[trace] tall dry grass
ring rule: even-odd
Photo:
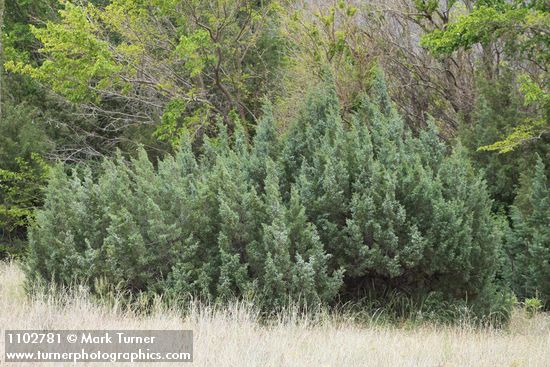
[[[410,328],[359,324],[346,318],[326,315],[311,319],[290,312],[268,326],[260,322],[257,314],[251,308],[241,304],[221,309],[191,306],[184,318],[179,312],[164,309],[159,305],[147,316],[139,315],[116,303],[108,307],[96,304],[84,293],[68,295],[26,297],[23,287],[24,275],[17,265],[0,263],[0,329],[190,329],[194,331],[194,363],[185,365],[208,366],[374,366],[384,367],[417,366],[447,367],[470,366],[490,367],[550,366],[550,316],[539,315],[529,320],[521,311],[516,312],[508,329],[504,330],[477,329],[468,326],[450,327],[427,325]],[[0,337],[0,352],[3,358],[4,339]],[[90,363],[89,366],[101,366],[101,363]]]

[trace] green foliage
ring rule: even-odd
[[[527,193],[527,202],[521,207],[515,205],[512,210],[513,231],[509,242],[511,247],[515,273],[513,277],[516,281],[515,290],[520,297],[529,297],[538,296],[548,308],[550,300],[550,269],[548,265],[550,261],[550,228],[549,224],[550,212],[550,191],[544,163],[538,156],[534,177],[526,182],[529,186]]]
[[[3,43],[5,55],[5,60],[15,60],[23,62],[37,62],[34,52],[36,48],[36,40],[32,34],[31,27],[33,23],[54,18],[59,5],[58,0],[36,0],[32,1],[10,0],[5,0],[5,5],[3,35]]]
[[[34,109],[21,105],[14,107],[6,102],[3,106],[3,115],[0,121],[0,259],[9,256],[22,256],[25,250],[26,228],[33,216],[32,212],[35,207],[40,205],[42,201],[42,195],[41,191],[46,182],[48,167],[42,156],[51,146],[40,123],[39,113]]]
[[[477,83],[478,96],[471,124],[463,124],[460,130],[460,141],[467,148],[473,163],[476,167],[483,170],[491,196],[494,200],[494,212],[507,213],[509,208],[513,203],[520,187],[528,187],[520,185],[520,176],[536,164],[535,153],[546,157],[548,153],[548,140],[545,136],[522,149],[516,149],[505,154],[497,154],[479,148],[490,144],[513,132],[529,114],[530,110],[523,108],[523,97],[519,91],[514,88],[516,82],[512,71],[507,71],[497,78],[489,79],[483,74],[479,75]]]
[[[63,23],[49,22],[47,28],[38,28],[31,26],[32,33],[43,45],[41,52],[52,55],[52,59],[46,61],[38,68],[26,63],[9,60],[6,64],[6,70],[27,74],[50,85],[55,92],[65,94],[74,102],[78,102],[91,99],[97,101],[94,94],[89,93],[88,82],[104,88],[118,79],[114,78],[121,68],[116,63],[107,43],[96,37],[98,30],[89,20],[88,13],[95,9],[91,3],[87,8],[77,6],[66,2],[65,9],[60,12]]]
[[[32,153],[28,161],[20,157],[15,159],[17,166],[15,170],[0,169],[0,259],[8,256],[13,257],[18,257],[23,255],[25,251],[25,238],[26,228],[33,217],[33,210],[42,203],[42,198],[41,190],[46,183],[48,166],[42,158],[38,154]]]
[[[179,127],[178,120],[181,119],[186,110],[186,104],[184,100],[176,99],[169,102],[164,109],[161,119],[161,123],[156,129],[154,134],[159,140],[166,141],[170,141],[171,145],[176,145],[181,137],[181,135],[184,131],[184,127]]]
[[[459,16],[443,30],[436,30],[423,36],[421,44],[429,49],[437,56],[447,56],[460,49],[469,49],[478,44],[488,48],[492,44],[503,44],[503,54],[514,63],[523,60],[535,66],[535,71],[525,72],[522,67],[517,71],[521,76],[519,80],[519,90],[524,96],[524,103],[535,111],[499,140],[481,147],[480,150],[508,153],[523,144],[538,139],[548,132],[550,117],[550,93],[548,89],[548,66],[550,62],[550,39],[547,34],[550,24],[550,12],[547,5],[537,1],[529,2],[515,1],[511,2],[499,1],[478,2],[470,13]],[[506,67],[508,63],[501,61],[499,67]]]
[[[417,10],[423,13],[430,15],[436,11],[438,9],[439,5],[439,1],[437,0],[414,0],[413,2]],[[448,7],[450,8],[452,5],[451,3]]]
[[[193,77],[199,75],[205,67],[207,62],[214,61],[210,58],[203,58],[198,52],[202,47],[207,48],[212,48],[212,43],[207,31],[203,29],[199,29],[198,31],[188,36],[184,35],[180,37],[179,43],[175,51],[185,62],[185,67]]]
[[[439,144],[435,128],[425,131],[417,138],[411,136],[389,101],[381,78],[372,83],[373,93],[370,99],[378,103],[364,102],[363,115],[357,116],[349,132],[344,131],[338,117],[337,101],[331,88],[310,102],[305,115],[290,133],[283,160],[288,181],[295,179],[300,188],[307,214],[317,227],[322,240],[333,257],[333,266],[344,266],[348,280],[345,284],[347,293],[362,292],[368,287],[397,289],[418,296],[423,292],[440,291],[449,299],[470,297],[474,299],[491,278],[495,255],[499,240],[490,211],[491,204],[483,183],[470,166],[461,149],[446,157],[444,146]]]
[[[4,106],[2,120],[0,120],[0,168],[16,170],[18,166],[16,160],[17,156],[29,161],[33,152],[43,154],[52,148],[52,143],[48,137],[43,125],[40,111],[36,109],[22,104],[17,106],[6,103]]]
[[[543,305],[541,300],[537,298],[526,298],[524,302],[524,308],[529,318],[533,317],[542,309]]]
[[[500,251],[499,229],[491,214],[491,204],[483,181],[471,167],[461,147],[449,155],[438,139],[434,125],[415,137],[407,130],[388,97],[381,72],[376,72],[369,97],[364,97],[361,108],[348,128],[341,121],[339,103],[330,77],[309,98],[286,136],[277,135],[269,103],[251,144],[238,120],[232,138],[220,124],[217,138],[206,138],[201,155],[194,155],[186,133],[175,156],[167,156],[154,167],[143,150],[135,160],[106,160],[96,178],[86,169],[67,174],[61,165],[55,169],[48,187],[44,208],[38,212],[30,234],[29,276],[60,283],[87,282],[93,289],[98,280],[136,292],[164,293],[174,297],[195,297],[222,302],[234,298],[253,298],[268,312],[297,301],[301,305],[331,304],[336,298],[356,300],[366,294],[378,298],[389,292],[400,292],[417,301],[435,295],[443,302],[462,302],[475,308],[480,315],[489,315],[501,304],[492,285]]]
[[[491,40],[497,37],[503,32],[509,31],[512,25],[516,25],[519,21],[524,19],[527,13],[527,9],[522,8],[518,9],[510,9],[506,12],[499,11],[497,8],[488,6],[478,6],[474,11],[466,15],[459,16],[454,22],[450,23],[445,30],[436,30],[426,35],[422,39],[422,45],[431,49],[435,54],[440,55],[450,54],[460,48],[469,48],[478,43],[486,44]]]
[[[277,17],[278,9],[275,2],[256,3],[242,0],[190,1],[156,1],[142,2],[114,0],[104,4],[100,1],[83,3],[64,2],[57,19],[47,21],[43,27],[30,26],[31,33],[40,43],[40,62],[36,63],[15,54],[6,61],[6,69],[11,72],[28,76],[44,84],[70,101],[109,116],[116,122],[123,119],[119,116],[134,116],[136,120],[159,126],[154,135],[161,141],[176,142],[183,129],[205,131],[219,114],[228,122],[231,111],[237,111],[242,120],[254,121],[264,94],[276,92],[277,74],[283,62],[282,41],[278,31]],[[106,135],[105,131],[98,130],[97,134]],[[127,130],[128,125],[115,131]],[[190,118],[179,118],[185,113]]]

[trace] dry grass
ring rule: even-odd
[[[210,366],[389,366],[393,367],[406,366],[485,366],[489,367],[550,366],[550,316],[540,315],[532,319],[527,318],[519,311],[515,314],[509,329],[501,331],[489,330],[478,330],[467,327],[446,327],[426,326],[411,328],[364,326],[348,321],[327,317],[315,323],[294,315],[289,315],[269,327],[260,325],[255,314],[249,308],[237,305],[221,311],[208,308],[193,308],[185,318],[180,317],[174,312],[159,309],[150,316],[140,316],[115,306],[107,308],[96,305],[86,295],[58,298],[37,298],[30,300],[26,298],[22,288],[24,276],[16,264],[0,264],[0,325],[2,329],[192,329],[194,333],[194,363],[185,365]],[[0,352],[3,356],[4,338],[0,337]],[[90,366],[101,366],[101,363],[91,363]]]

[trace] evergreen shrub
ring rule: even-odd
[[[511,208],[512,228],[507,243],[507,249],[511,260],[511,276],[513,289],[520,299],[531,298],[540,298],[546,309],[550,308],[550,190],[545,165],[539,155],[535,166],[533,178],[526,176],[522,185],[521,194],[516,197],[515,205]]]
[[[97,292],[100,284],[132,291],[223,302],[237,298],[254,299],[265,311],[277,310],[295,301],[304,306],[330,304],[367,297],[382,299],[385,294],[397,292],[417,301],[425,298],[464,303],[485,315],[503,308],[492,282],[500,257],[500,230],[491,213],[491,202],[483,179],[471,166],[462,147],[451,152],[439,141],[434,123],[416,136],[407,129],[388,97],[383,77],[375,76],[369,97],[365,96],[348,122],[341,121],[339,102],[330,80],[309,95],[299,116],[284,135],[278,134],[270,105],[266,105],[252,141],[238,124],[231,137],[221,125],[216,138],[207,138],[198,154],[185,136],[177,153],[153,164],[142,149],[136,159],[105,160],[99,173],[94,174],[88,169],[67,171],[62,165],[53,170],[43,205],[30,232],[29,274],[31,279],[52,280],[60,284],[84,282]]]

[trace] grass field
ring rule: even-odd
[[[362,325],[342,317],[326,316],[314,321],[290,313],[268,327],[259,323],[257,316],[250,308],[238,305],[222,310],[214,310],[207,307],[193,308],[184,319],[173,312],[160,309],[147,316],[140,316],[115,305],[111,307],[99,306],[85,296],[26,298],[23,288],[24,275],[15,264],[0,263],[0,328],[11,329],[192,329],[194,333],[194,363],[184,365],[211,366],[373,366],[381,367],[420,366],[442,367],[475,366],[499,367],[550,366],[550,316],[541,314],[529,319],[520,309],[515,313],[509,327],[505,330],[476,329],[468,326],[446,327],[431,325],[408,327]],[[0,350],[3,362],[4,337],[0,341]],[[23,365],[10,362],[10,366]],[[102,363],[90,363],[92,367]]]

